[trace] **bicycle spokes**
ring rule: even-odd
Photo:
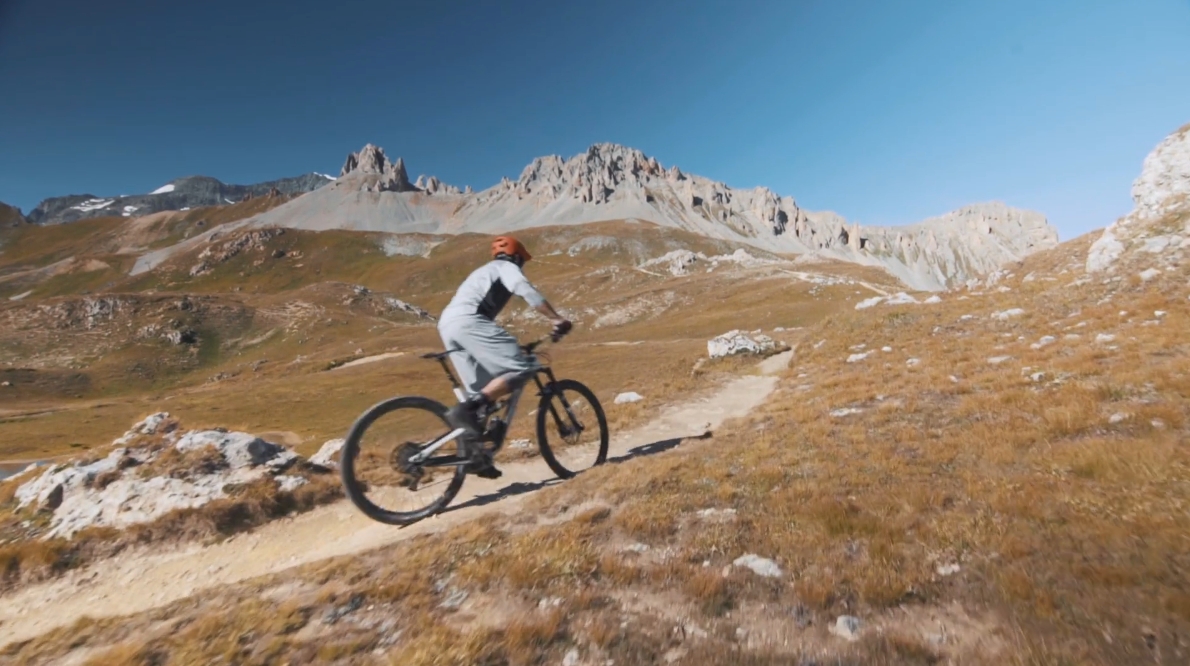
[[[432,444],[449,434],[451,430],[432,414],[418,411],[404,410],[383,416],[371,424],[361,439],[356,464],[356,477],[363,487],[367,498],[377,506],[389,511],[402,512],[424,505],[433,497],[441,493],[444,485],[449,484],[457,466],[463,463],[457,438],[444,443],[423,460],[421,454]]]

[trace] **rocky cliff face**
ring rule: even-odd
[[[46,199],[30,212],[28,221],[39,224],[58,224],[89,218],[115,216],[134,217],[162,211],[237,203],[247,198],[265,196],[270,194],[291,195],[312,191],[333,181],[331,177],[321,174],[310,174],[249,185],[229,185],[211,177],[196,176],[177,179],[148,194],[110,197],[100,197],[90,194],[71,195]]]
[[[410,183],[403,159],[399,157],[395,162],[389,162],[382,149],[368,143],[360,152],[349,154],[340,173],[340,178],[348,178],[348,183],[359,191],[384,192],[419,192],[427,194],[460,194],[458,187],[442,184],[437,177],[420,175],[415,183]]]
[[[740,189],[660,164],[658,160],[629,147],[606,143],[591,146],[585,153],[566,159],[556,155],[534,159],[515,180],[508,179],[475,194],[422,177],[410,185],[402,159],[390,163],[381,149],[370,144],[348,157],[337,182],[259,216],[253,224],[314,229],[343,228],[374,231],[451,233],[466,232],[494,233],[547,225],[576,224],[619,219],[634,219],[682,229],[713,238],[746,242],[769,251],[812,255],[884,267],[911,286],[926,290],[950,286],[1057,243],[1057,234],[1041,214],[1012,208],[997,202],[975,205],[917,224],[900,227],[867,227],[848,222],[836,214],[803,210],[790,196],[780,196],[766,188]]]
[[[1175,209],[1184,209],[1190,196],[1190,124],[1187,124],[1164,139],[1144,160],[1141,173],[1133,183],[1132,196],[1138,216],[1148,219],[1158,218]]]
[[[1133,211],[1108,226],[1089,250],[1085,269],[1090,273],[1115,272],[1121,264],[1131,266],[1139,261],[1150,265],[1145,270],[1159,272],[1181,263],[1190,248],[1190,123],[1168,136],[1144,160],[1141,173],[1132,185]]]

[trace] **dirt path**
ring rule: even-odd
[[[272,522],[253,531],[210,546],[193,545],[159,553],[147,548],[101,562],[52,581],[27,587],[0,598],[0,646],[31,638],[89,615],[96,618],[129,614],[159,607],[210,588],[273,573],[313,561],[367,550],[439,530],[493,512],[514,512],[526,494],[557,480],[541,459],[501,465],[505,475],[496,481],[470,477],[447,512],[403,529],[372,522],[345,500],[294,517]],[[787,365],[791,351],[762,362],[759,374],[737,377],[701,400],[668,408],[654,422],[612,439],[608,459],[624,458],[662,450],[682,439],[701,436],[727,419],[745,415],[764,401],[776,386],[776,374]]]

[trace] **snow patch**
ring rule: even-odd
[[[116,201],[113,199],[102,199],[92,198],[70,208],[84,212],[88,212],[105,208]]]
[[[168,184],[164,185],[149,193],[151,195],[163,194],[168,193],[175,191],[176,187],[172,182]]]

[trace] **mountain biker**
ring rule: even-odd
[[[505,235],[493,239],[491,246],[491,261],[474,270],[463,282],[439,319],[438,330],[447,350],[461,349],[450,357],[470,397],[447,410],[446,418],[452,427],[465,429],[464,440],[475,443],[483,432],[479,412],[510,393],[531,378],[537,367],[534,361],[521,352],[517,339],[495,322],[495,318],[515,293],[552,322],[555,339],[567,333],[572,325],[554,309],[526,278],[521,268],[532,257],[523,244],[514,237]],[[475,446],[468,470],[483,478],[498,478],[502,475],[482,446]]]

